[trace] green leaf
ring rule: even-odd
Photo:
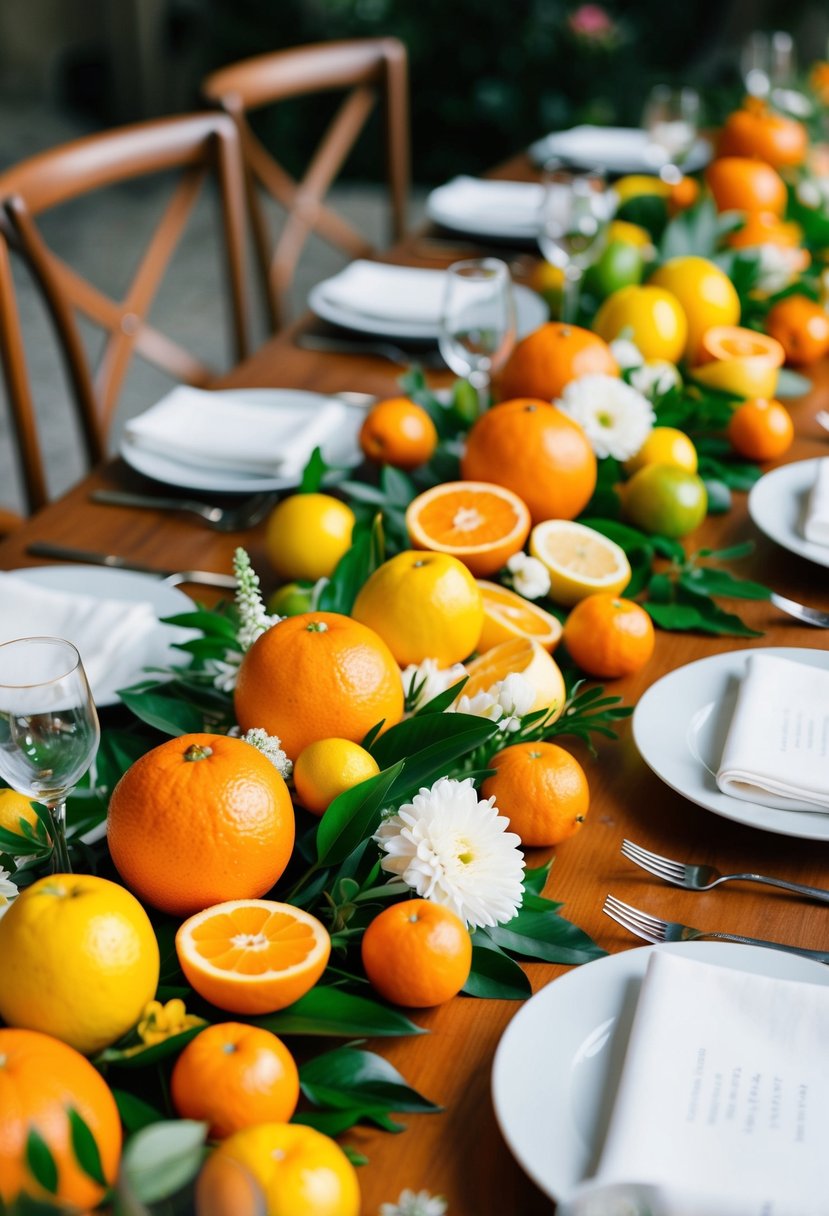
[[[40,857],[50,854],[53,846],[47,842],[36,841],[30,836],[16,833],[0,827],[0,852],[13,857],[30,855]]]
[[[350,1109],[338,1110],[321,1110],[301,1111],[294,1114],[291,1119],[292,1123],[310,1127],[332,1138],[336,1138],[359,1123],[364,1116],[363,1108],[355,1107]]]
[[[707,507],[708,513],[713,515],[727,513],[732,507],[732,496],[728,485],[723,480],[706,478],[705,483],[708,501]]]
[[[126,1185],[136,1198],[146,1204],[155,1203],[174,1194],[185,1186],[196,1174],[202,1163],[208,1124],[187,1120],[175,1120],[154,1124],[139,1131],[128,1141],[123,1154],[121,1168]]]
[[[387,801],[389,791],[403,768],[402,760],[373,777],[337,796],[329,806],[320,822],[316,837],[317,859],[320,866],[338,865],[368,836],[373,834],[380,821],[381,812]]]
[[[414,1023],[400,1011],[365,997],[354,995],[337,988],[318,985],[292,1005],[274,1014],[254,1020],[256,1024],[280,1036],[303,1035],[341,1037],[389,1037],[426,1034],[426,1030]]]
[[[728,571],[709,567],[696,567],[681,574],[679,580],[680,585],[695,594],[740,598],[751,600],[768,600],[771,593],[769,589],[758,583],[734,577]]]
[[[541,896],[545,887],[551,871],[553,862],[551,861],[539,867],[531,869],[525,869],[523,881],[524,891],[532,893]]]
[[[328,470],[328,466],[322,456],[320,447],[316,446],[312,452],[303,471],[298,492],[305,494],[318,492],[322,487],[324,476]]]
[[[372,552],[372,538],[369,530],[364,530],[354,537],[351,546],[339,561],[328,583],[323,587],[318,604],[319,610],[350,614],[359,591],[375,568]]]
[[[99,1149],[93,1133],[86,1122],[75,1108],[69,1107],[67,1111],[70,1126],[72,1149],[78,1165],[87,1176],[103,1187],[108,1184],[104,1174]]]
[[[806,377],[787,368],[781,368],[778,373],[778,379],[776,393],[777,398],[796,398],[811,392],[813,385],[811,380]]]
[[[45,1140],[34,1127],[30,1127],[28,1133],[26,1144],[25,1153],[27,1167],[35,1181],[45,1190],[51,1194],[56,1194],[58,1186],[58,1168],[50,1149]]]
[[[204,726],[203,715],[190,704],[166,695],[147,692],[134,692],[122,690],[119,695],[124,704],[142,721],[168,735],[177,737],[183,734],[200,732]]]
[[[114,1047],[104,1049],[95,1059],[96,1063],[111,1064],[130,1069],[141,1068],[155,1064],[179,1052],[204,1029],[204,1024],[200,1024],[155,1044],[142,1047],[137,1050],[133,1048],[121,1049]]]
[[[185,628],[198,630],[208,637],[214,637],[221,640],[226,640],[236,647],[236,624],[228,616],[218,612],[206,610],[199,610],[162,618],[163,623]]]
[[[455,739],[459,739],[456,755],[461,755],[471,747],[487,740],[493,733],[494,724],[473,715],[452,713],[417,715],[398,723],[376,739],[372,746],[372,754],[379,765],[384,768],[395,761],[406,758],[407,768],[414,766],[419,756],[440,743],[454,744]],[[417,764],[418,769],[423,769],[423,764]]]
[[[688,605],[672,603],[665,604],[646,602],[642,605],[657,626],[665,631],[688,631],[700,628],[702,617],[698,609]]]
[[[412,480],[404,473],[389,465],[385,465],[381,475],[381,486],[390,505],[405,509],[416,495],[416,489]]]
[[[300,1067],[300,1084],[304,1096],[316,1105],[337,1109],[347,1109],[356,1106],[377,1108],[381,1110],[412,1113],[433,1113],[442,1109],[411,1088],[390,1062],[375,1053],[351,1047],[344,1046],[314,1058]]]
[[[164,1121],[164,1114],[140,1098],[121,1089],[113,1088],[112,1092],[116,1102],[121,1120],[128,1133],[133,1133],[153,1124]]]
[[[537,905],[522,907],[510,922],[486,930],[490,939],[503,949],[551,963],[566,964],[581,964],[602,957],[606,954],[587,934],[558,914],[556,905],[549,901],[540,901],[548,906],[541,908]]]
[[[439,714],[444,712],[462,692],[468,678],[464,677],[455,684],[438,694],[419,708],[415,713],[415,717],[431,714]]]
[[[472,969],[462,992],[468,995],[481,998],[523,1000],[531,995],[531,985],[521,967],[498,947],[487,935],[485,930],[478,929],[473,936]]]

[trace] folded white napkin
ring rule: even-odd
[[[657,1187],[665,1205],[655,1211],[676,1216],[825,1216],[829,1207],[825,1175],[825,1135],[829,1122],[829,986],[777,979],[692,960],[668,951],[654,951],[644,978],[596,1180],[604,1185],[629,1181]]]
[[[346,405],[333,399],[316,408],[276,393],[273,403],[245,400],[244,390],[210,392],[180,385],[146,412],[127,423],[125,430],[127,440],[135,446],[200,468],[219,469],[241,474],[289,476],[301,471],[314,448],[341,425],[346,415]]]
[[[434,191],[429,200],[430,214],[435,208],[443,216],[459,224],[473,220],[480,226],[492,223],[493,231],[502,229],[534,235],[538,231],[540,209],[543,198],[543,188],[539,183],[490,180],[461,175]]]
[[[135,674],[157,649],[158,620],[151,603],[101,599],[81,594],[59,592],[29,583],[22,574],[0,573],[0,643],[24,637],[47,636],[65,638],[78,648],[94,698],[100,691],[117,689],[135,681]]]
[[[558,156],[580,164],[593,164],[611,171],[628,171],[633,164],[648,164],[649,137],[646,132],[639,128],[602,127],[585,124],[546,136],[532,145],[530,151],[533,158],[539,162]]]
[[[829,671],[774,656],[758,653],[748,656],[716,778],[720,791],[733,797],[786,810],[829,811]]]
[[[446,277],[444,272],[439,270],[395,266],[358,259],[349,264],[344,270],[320,285],[319,289],[325,300],[342,310],[353,312],[369,317],[395,322],[439,325],[442,313]]]
[[[829,458],[824,458],[818,462],[816,479],[808,499],[803,531],[805,539],[818,544],[829,545]]]

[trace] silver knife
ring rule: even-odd
[[[105,554],[68,547],[44,541],[34,541],[27,548],[27,552],[34,556],[70,561],[116,569],[126,570],[153,575],[174,585],[187,583],[205,585],[235,590],[236,581],[233,575],[200,570],[172,571],[155,568],[117,555]]]

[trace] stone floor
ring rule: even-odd
[[[53,248],[96,285],[116,297],[127,288],[154,225],[169,196],[170,182],[149,181],[101,191],[91,207],[88,199],[68,205],[44,218],[42,228]],[[219,249],[215,249],[215,200],[206,194],[198,205],[150,314],[155,324],[219,371],[231,363],[223,303],[223,283]],[[82,475],[84,468],[68,387],[48,318],[24,266],[14,266],[28,367],[33,388],[51,495],[59,494]],[[0,168],[85,132],[81,122],[43,106],[13,105],[0,100]],[[382,188],[349,184],[335,189],[331,197],[333,205],[373,242],[383,245],[387,220]],[[136,358],[129,374],[109,443],[115,451],[125,420],[154,403],[171,385],[164,375]],[[293,294],[294,310],[301,310],[311,286],[343,266],[343,256],[312,237],[302,259]],[[22,509],[4,387],[0,379],[0,506]],[[83,331],[91,352],[101,349],[100,333],[91,326]],[[410,219],[414,223],[422,212],[423,192],[414,195]],[[265,336],[264,315],[257,299],[257,341]]]

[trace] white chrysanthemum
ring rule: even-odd
[[[499,814],[493,798],[480,801],[471,777],[461,781],[444,776],[429,789],[423,788],[415,797],[382,823],[375,837],[385,855],[380,864],[384,870],[399,877],[420,896],[452,909],[469,927],[492,926],[510,921],[521,905],[524,862],[518,835],[507,831],[510,822]]]
[[[273,764],[285,780],[289,779],[292,773],[292,763],[282,748],[279,737],[271,735],[261,728],[252,728],[242,735],[243,740],[256,748]]]
[[[503,709],[498,700],[498,693],[500,689],[500,683],[496,683],[488,690],[480,692],[471,697],[462,694],[450,707],[447,712],[455,712],[485,718],[494,722],[499,722],[503,715]]]
[[[405,702],[412,713],[464,678],[468,674],[462,664],[456,663],[445,669],[440,669],[437,660],[428,657],[419,664],[407,666],[401,673]]]
[[[616,338],[610,345],[610,350],[621,371],[641,366],[645,361],[642,353],[632,340],[625,338]]]
[[[652,400],[657,399],[673,388],[681,386],[681,376],[675,365],[665,360],[652,360],[645,363],[640,367],[633,370],[630,377],[630,383],[640,393]]]
[[[0,867],[0,918],[7,911],[11,904],[18,894],[18,888],[10,876],[10,872]]]
[[[424,1189],[417,1193],[408,1188],[402,1191],[396,1203],[384,1203],[380,1205],[379,1216],[445,1216],[448,1209],[447,1201],[441,1196],[434,1196]]]
[[[611,457],[625,461],[639,451],[652,428],[655,418],[650,402],[639,392],[616,377],[600,374],[591,374],[570,382],[565,388],[558,405],[567,415],[582,426],[598,458]]]
[[[551,584],[548,570],[541,561],[521,551],[508,558],[507,567],[512,577],[513,588],[526,599],[534,600],[548,594]]]

